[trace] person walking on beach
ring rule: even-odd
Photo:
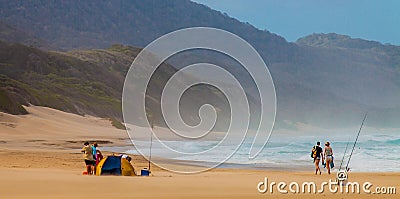
[[[86,164],[87,174],[90,175],[92,174],[92,169],[94,160],[93,155],[93,150],[91,146],[90,147],[89,142],[86,141],[84,144],[84,146],[81,151],[82,152],[83,152],[85,164]]]
[[[325,144],[324,152],[326,160],[326,165],[328,172],[329,175],[330,173],[331,166],[333,159],[333,151],[331,147],[330,148],[330,144],[331,143],[327,142]]]
[[[321,171],[319,165],[321,159],[322,157],[322,161],[324,161],[324,157],[322,153],[322,148],[320,146],[320,142],[318,141],[316,146],[313,147],[312,150],[311,156],[314,158],[315,169],[315,175],[316,173],[317,175],[318,171],[321,176]]]

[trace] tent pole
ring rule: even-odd
[[[152,136],[153,138],[152,133],[151,131],[150,138],[150,149],[149,158],[148,167],[150,172],[151,168],[151,162],[152,148],[152,140],[153,140]],[[151,121],[151,125],[152,131],[154,128],[153,121],[152,123]]]

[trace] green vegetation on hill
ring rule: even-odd
[[[342,127],[358,125],[360,116],[367,110],[371,113],[369,117],[369,125],[383,127],[398,127],[400,123],[400,54],[399,47],[335,34],[316,34],[300,39],[295,43],[286,42],[284,38],[264,30],[259,30],[247,23],[241,22],[209,7],[186,0],[163,0],[101,1],[89,0],[77,2],[73,1],[23,0],[0,0],[0,39],[10,42],[18,42],[26,45],[4,43],[0,43],[0,73],[9,86],[2,88],[9,98],[20,104],[44,105],[79,114],[89,114],[121,120],[120,100],[124,78],[129,66],[140,49],[126,45],[143,47],[163,34],[183,28],[199,26],[220,28],[234,33],[248,41],[259,53],[268,65],[277,91],[278,105],[276,127],[300,123],[322,127]],[[217,55],[199,52],[199,54],[187,54],[173,59],[156,73],[148,90],[148,106],[153,109],[155,123],[163,124],[158,106],[162,87],[175,70],[195,61],[221,65],[237,77],[244,87],[251,101],[257,101],[258,93],[253,81],[241,66]],[[221,96],[214,88],[193,88],[195,98],[182,99],[184,119],[189,118],[191,124],[198,124],[198,106],[209,102],[217,105],[216,109],[228,119],[228,108],[224,104]],[[35,41],[43,41],[51,46],[54,52],[40,50],[32,47],[47,49]],[[256,106],[251,106],[256,110],[261,110]],[[124,45],[110,45],[119,43]]]
[[[45,49],[55,48],[50,46],[45,40],[39,39],[31,33],[28,31],[17,28],[16,27],[6,23],[0,19],[0,40],[2,40],[10,42],[16,42],[21,43],[28,46],[32,46],[44,49]]]
[[[238,34],[261,50],[269,52],[269,61],[281,61],[291,58],[288,48],[293,45],[286,42],[284,38],[270,32],[259,30],[248,23],[241,22],[209,7],[187,0],[156,0],[102,1],[90,0],[77,2],[73,1],[66,1],[62,2],[42,0],[32,1],[16,0],[14,1],[2,1],[0,5],[0,16],[4,22],[22,30],[27,30],[37,37],[55,46],[56,50],[107,48],[113,44],[120,43],[135,46],[144,47],[155,39],[165,34],[178,29],[197,26],[202,27],[206,26],[220,28]],[[289,53],[279,53],[285,51]]]
[[[111,118],[109,119],[112,125],[113,126],[118,129],[126,130],[124,129],[126,129],[125,126],[126,125],[124,125],[119,121],[114,118]]]
[[[1,88],[6,95],[13,99],[15,104],[31,104],[45,106],[79,114],[90,114],[105,117],[113,117],[121,119],[121,109],[120,92],[122,88],[123,74],[118,72],[114,72],[103,66],[95,63],[81,60],[68,54],[53,52],[47,52],[23,45],[0,42],[0,60]],[[1,110],[7,112],[12,112],[3,106]]]
[[[141,49],[133,47],[120,45],[114,45],[107,49],[77,50],[66,52],[45,51],[15,43],[0,42],[0,83],[2,105],[0,111],[16,114],[25,114],[21,105],[27,105],[31,104],[49,107],[68,112],[84,115],[86,114],[108,118],[114,127],[122,129],[126,128],[122,123],[121,97],[125,74],[128,70],[131,63]],[[146,95],[148,109],[154,112],[154,121],[156,125],[164,125],[160,109],[161,94],[163,87],[171,76],[177,71],[170,65],[163,63],[154,74],[150,82]],[[193,104],[204,105],[203,99],[208,99],[217,102],[222,96],[214,90],[209,88],[202,88],[204,98],[199,97],[187,99],[183,106],[193,108]],[[183,111],[184,116],[193,114],[196,110],[190,111]],[[133,111],[135,112],[141,107],[134,107]],[[193,123],[192,118],[188,121]],[[222,105],[216,103],[217,107]]]
[[[12,99],[8,96],[7,92],[0,88],[0,110],[1,110],[8,113],[17,115],[22,114],[27,114],[27,111],[23,108],[21,104]]]
[[[324,34],[322,33],[318,34],[314,34],[306,36],[297,40],[296,43],[303,45],[318,47],[350,49],[355,50],[367,52],[372,52],[378,54],[382,54],[386,55],[391,62],[392,66],[400,70],[400,47],[388,44],[384,45],[380,43],[375,41],[371,41],[355,38],[351,38],[350,36],[333,33]]]

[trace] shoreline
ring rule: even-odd
[[[257,185],[267,177],[272,182],[301,182],[315,181],[318,185],[336,177],[335,173],[329,175],[325,172],[321,175],[314,175],[310,164],[311,171],[302,171],[298,166],[294,169],[286,169],[282,167],[248,167],[248,165],[228,164],[204,172],[191,174],[183,174],[167,171],[151,164],[151,177],[131,176],[93,176],[81,175],[85,168],[83,156],[80,150],[84,141],[98,141],[101,147],[125,146],[127,137],[126,133],[111,126],[108,120],[99,118],[78,116],[42,107],[26,107],[31,114],[22,116],[15,116],[2,114],[0,118],[0,128],[0,176],[0,192],[2,198],[25,199],[39,198],[43,199],[66,198],[108,198],[163,198],[167,199],[184,198],[204,199],[217,198],[264,198],[270,195],[274,198],[282,199],[287,198],[318,198],[322,196],[329,199],[341,199],[346,195],[329,193],[317,194],[290,194],[268,193],[262,194],[257,191]],[[378,186],[395,186],[400,192],[400,172],[353,172],[349,174],[352,181],[371,182]],[[138,171],[149,166],[146,159],[139,155],[131,155],[133,168]],[[352,195],[359,199],[380,198],[391,198],[396,195],[362,194]],[[166,163],[187,168],[194,166],[193,162],[163,159]],[[104,149],[103,154],[107,156],[113,154]]]

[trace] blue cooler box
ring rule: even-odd
[[[150,171],[146,169],[142,169],[141,172],[141,176],[149,176],[150,172]]]

